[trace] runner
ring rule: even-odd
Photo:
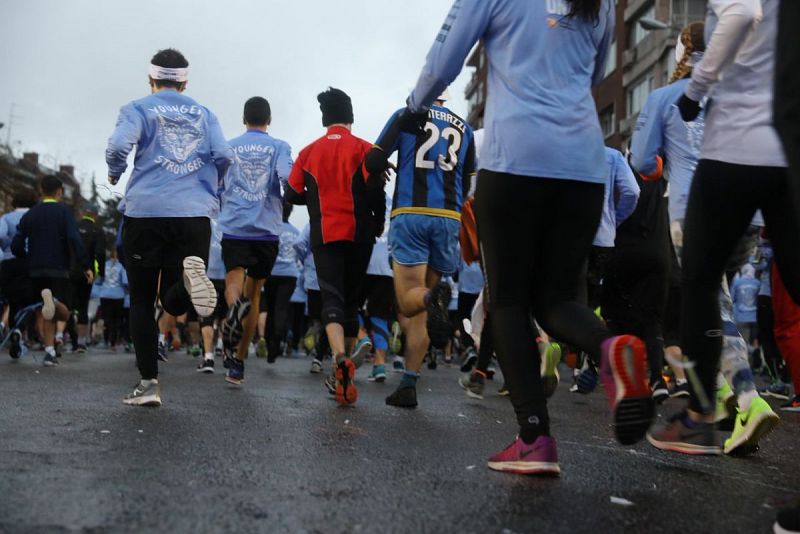
[[[127,274],[125,269],[118,259],[116,249],[112,248],[111,257],[106,263],[102,272],[104,273],[100,292],[100,299],[107,331],[110,350],[115,353],[117,349],[117,343],[121,338],[122,315],[124,311],[124,301],[128,285]]]
[[[227,315],[227,305],[225,299],[225,278],[226,272],[222,256],[222,231],[216,220],[212,219],[212,227],[207,274],[217,292],[217,305],[212,315],[201,318],[201,333],[203,344],[203,359],[198,366],[197,372],[210,374],[214,373],[214,359],[218,347],[221,354],[222,348],[222,337],[217,335]]]
[[[158,295],[166,312],[174,316],[183,315],[191,304],[202,318],[210,315],[216,307],[216,293],[204,270],[210,241],[210,219],[218,211],[217,185],[232,162],[233,154],[213,113],[184,94],[187,80],[188,62],[178,50],[164,49],[153,56],[149,70],[149,81],[152,94],[123,106],[106,152],[110,184],[116,184],[127,167],[126,158],[136,146],[135,166],[126,186],[123,234],[123,246],[131,296],[130,324],[141,380],[123,402],[130,405],[161,406],[160,387],[158,381],[158,344],[154,305]]]
[[[91,264],[95,270],[95,276],[103,279],[105,275],[106,253],[106,240],[102,228],[96,221],[98,210],[97,206],[90,204],[84,207],[81,219],[78,223],[78,230]],[[77,324],[77,339],[73,340],[73,350],[79,353],[85,352],[87,348],[88,322],[88,309],[91,290],[91,284],[87,284],[85,276],[79,265],[73,265],[70,277],[70,290],[72,298],[72,315]]]
[[[306,225],[294,245],[295,251],[299,260],[303,263],[303,285],[307,303],[308,329],[304,331],[304,345],[307,352],[312,358],[310,373],[317,374],[322,373],[322,363],[327,356],[330,349],[327,336],[321,324],[322,301],[314,256],[311,251],[310,234],[310,223]]]
[[[351,131],[354,120],[351,99],[347,94],[337,88],[330,88],[317,96],[322,114],[322,124],[327,130],[326,134],[302,150],[290,176],[286,199],[295,204],[307,204],[310,220],[310,240],[319,278],[322,301],[322,319],[333,354],[333,368],[336,379],[329,378],[326,383],[329,390],[334,389],[337,401],[341,404],[352,404],[357,400],[358,392],[353,382],[356,366],[348,356],[352,353],[358,331],[357,307],[361,289],[375,239],[383,232],[385,203],[383,175],[368,176],[363,161],[370,147],[369,143],[353,135]]]
[[[469,181],[476,171],[473,132],[468,124],[443,105],[448,98],[444,87],[432,106],[421,118],[416,133],[407,133],[402,130],[405,113],[401,110],[392,115],[367,158],[366,165],[371,173],[383,172],[388,166],[388,158],[398,150],[398,167],[389,234],[389,247],[394,274],[394,286],[400,313],[409,319],[404,328],[406,336],[404,374],[395,392],[385,399],[388,405],[412,408],[417,406],[416,384],[422,362],[429,345],[435,368],[435,351],[445,348],[453,335],[448,310],[451,298],[450,286],[442,280],[442,276],[454,273],[458,270],[458,239],[461,207],[469,189]]]
[[[422,128],[430,102],[456,77],[468,53],[479,39],[484,43],[489,65],[488,98],[485,119],[486,140],[481,156],[481,172],[476,193],[476,212],[496,347],[520,426],[520,435],[511,445],[488,461],[491,469],[520,473],[556,474],[560,472],[540,375],[540,360],[530,317],[532,313],[543,329],[556,338],[586,350],[601,365],[618,438],[625,445],[643,438],[654,414],[646,374],[646,357],[643,342],[632,336],[612,336],[599,319],[576,299],[579,279],[600,220],[607,169],[601,132],[590,87],[603,79],[606,56],[613,32],[613,2],[592,0],[511,2],[507,0],[457,0],[428,57],[428,62],[401,118],[408,129]]]
[[[705,34],[711,34],[703,61],[693,69],[692,76],[677,104],[684,121],[691,122],[699,117],[705,97],[711,95],[714,103],[706,111],[701,158],[694,175],[687,209],[682,259],[683,275],[683,348],[699,381],[693,385],[689,408],[650,434],[649,439],[656,447],[686,453],[720,454],[720,448],[714,435],[715,406],[713,402],[725,332],[721,321],[717,281],[723,277],[726,266],[757,210],[761,208],[775,251],[775,257],[789,292],[795,298],[800,297],[800,245],[797,240],[798,212],[792,201],[785,156],[772,123],[772,101],[777,1],[767,0],[761,2],[712,0]],[[739,409],[732,436],[724,443],[724,452],[746,453],[755,450],[761,437],[773,429],[779,418],[748,386],[746,395],[738,394]]]
[[[94,272],[79,236],[74,216],[66,206],[60,203],[64,193],[63,184],[56,175],[47,175],[40,180],[42,200],[21,217],[10,248],[17,258],[27,258],[28,270],[34,294],[41,297],[42,308],[37,311],[37,317],[41,317],[45,349],[44,366],[58,365],[56,347],[61,341],[64,331],[56,332],[56,321],[67,321],[70,312],[64,304],[68,286],[71,253],[83,268],[85,277],[90,285],[93,280]]]
[[[281,189],[288,179],[292,166],[291,149],[287,142],[272,137],[267,131],[271,123],[271,109],[267,100],[261,97],[252,97],[244,105],[243,120],[247,132],[229,142],[235,154],[234,163],[226,179],[219,222],[222,232],[222,254],[226,270],[225,296],[229,309],[223,329],[223,341],[228,361],[227,382],[237,385],[244,380],[244,361],[257,326],[261,290],[276,261],[282,229],[283,198]]]
[[[386,378],[386,356],[389,349],[390,326],[397,314],[395,310],[395,300],[393,276],[389,255],[388,237],[384,235],[377,239],[371,257],[364,286],[363,299],[366,303],[365,308],[370,331],[372,335],[372,340],[367,336],[362,337],[365,341],[359,341],[368,353],[368,347],[374,346],[374,357],[372,370],[368,380],[374,382],[384,382]]]

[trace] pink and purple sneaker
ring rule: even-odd
[[[540,436],[531,444],[526,444],[519,436],[511,444],[502,451],[489,458],[488,467],[492,470],[521,474],[558,476],[560,472],[555,439],[549,436]]]
[[[613,416],[613,425],[616,437],[621,444],[628,445],[638,442],[644,437],[652,422],[655,412],[654,403],[649,386],[645,345],[642,340],[634,336],[625,335],[608,338],[602,345],[602,357],[600,374]]]

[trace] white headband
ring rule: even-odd
[[[150,63],[149,72],[149,76],[155,80],[167,80],[179,82],[186,82],[188,79],[188,68],[167,68],[151,64]]]

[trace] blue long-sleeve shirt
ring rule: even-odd
[[[234,153],[234,162],[225,178],[221,212],[219,218],[225,237],[277,241],[282,227],[283,200],[282,185],[286,183],[292,166],[291,149],[288,143],[275,138],[261,130],[248,130],[247,132],[229,142]]]
[[[293,225],[287,222],[282,222],[279,237],[279,252],[271,273],[273,276],[294,277],[299,277],[298,260],[297,253],[294,247],[294,244],[300,233]]]
[[[99,297],[106,299],[124,299],[125,295],[125,289],[128,284],[127,273],[124,267],[118,260],[111,259],[106,261],[105,266],[105,275],[102,280],[102,285],[100,286]]]
[[[11,259],[15,257],[11,249],[11,244],[17,231],[17,227],[20,221],[29,208],[16,208],[16,209],[0,217],[0,248],[2,248],[2,260]]]
[[[304,289],[320,291],[316,270],[315,262],[313,254],[311,250],[310,241],[310,225],[306,224],[294,244],[298,259],[303,263],[303,269]]]
[[[677,221],[685,219],[690,187],[700,154],[704,125],[702,112],[693,123],[685,123],[682,119],[675,103],[685,91],[689,81],[688,77],[658,89],[651,93],[638,117],[631,144],[631,163],[638,172],[644,175],[651,175],[656,171],[657,165],[656,156],[661,156],[666,160],[664,174],[669,183],[669,211],[670,221]]]
[[[222,179],[233,160],[233,153],[225,138],[215,115],[189,97],[175,90],[166,89],[134,101],[122,107],[115,130],[109,139],[106,154],[110,177],[119,177],[126,171],[128,154],[136,147],[133,171],[128,181],[125,192],[126,216],[136,218],[163,217],[215,217],[219,210],[218,190]]]
[[[67,278],[70,268],[70,252],[75,255],[78,264],[85,270],[93,269],[77,229],[77,223],[73,214],[66,206],[51,199],[47,199],[35,205],[21,218],[11,244],[12,253],[19,258],[27,258],[29,273],[31,277],[48,277]]]
[[[427,57],[427,61],[409,101],[412,111],[426,111],[437,96],[455,79],[474,44],[482,38],[488,58],[488,94],[485,112],[485,143],[478,155],[480,168],[519,175],[577,180],[598,183],[605,183],[604,141],[590,88],[603,80],[606,57],[614,29],[614,2],[603,0],[597,21],[567,16],[571,5],[564,0],[456,0]]]
[[[630,216],[636,208],[640,192],[639,186],[623,155],[617,150],[606,147],[606,166],[608,173],[604,193],[604,204],[599,227],[593,242],[593,246],[606,247],[614,247],[617,226]]]

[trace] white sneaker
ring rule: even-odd
[[[41,292],[42,304],[43,302],[41,311],[43,319],[49,321],[53,319],[55,315],[55,302],[52,293],[50,289],[43,289]]]
[[[132,392],[124,398],[123,402],[128,405],[143,406],[161,406],[160,392],[160,388],[157,380],[141,380]]]
[[[186,290],[197,313],[201,317],[207,317],[213,314],[217,304],[217,294],[213,284],[206,274],[206,267],[204,262],[201,258],[194,256],[189,256],[183,259],[183,279]]]

